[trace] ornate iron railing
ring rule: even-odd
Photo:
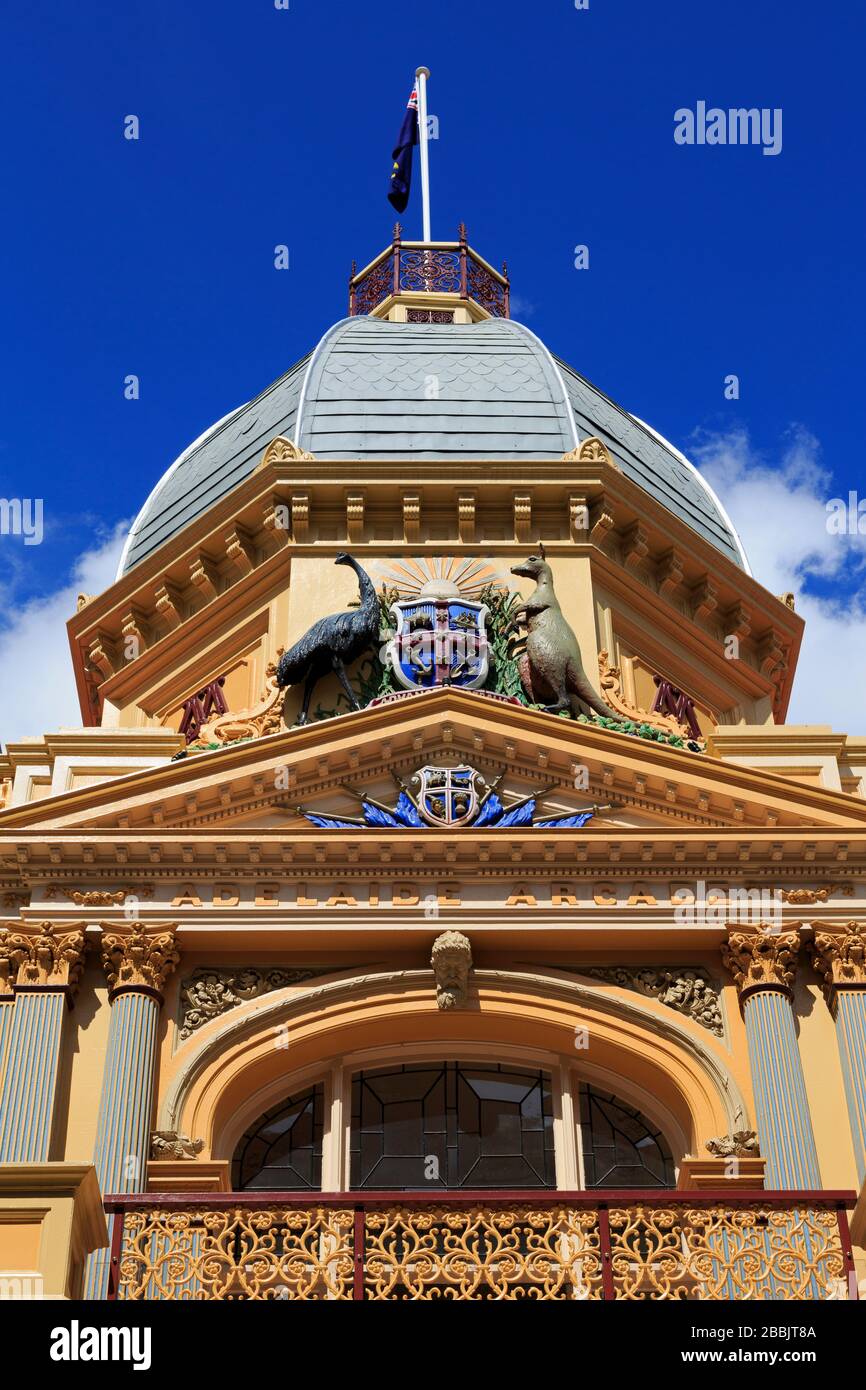
[[[131,1300],[565,1300],[842,1300],[858,1298],[846,1212],[856,1194],[844,1192],[668,1192],[385,1194],[359,1200],[358,1193],[293,1197],[282,1193],[147,1195],[107,1198],[106,1211],[115,1214],[109,1297]]]
[[[399,222],[395,227],[392,244],[359,273],[353,264],[349,287],[349,316],[369,314],[381,303],[392,296],[408,292],[432,294],[449,293],[464,299],[472,299],[492,316],[508,318],[510,314],[510,287],[505,263],[501,272],[496,271],[468,245],[465,227],[461,223],[458,241],[429,243],[403,240]]]

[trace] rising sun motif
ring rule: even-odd
[[[504,590],[507,586],[501,571],[487,560],[451,557],[411,557],[404,560],[386,562],[374,566],[376,583],[398,591],[401,597],[410,598],[417,597],[422,589],[432,581],[446,580],[455,585],[462,597],[477,600],[482,592],[491,585]]]

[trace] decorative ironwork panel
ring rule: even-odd
[[[468,1207],[455,1209],[446,1205],[416,1209],[406,1207],[366,1213],[366,1299],[394,1301],[447,1299],[456,1301],[602,1299],[598,1220],[596,1211],[512,1206],[504,1208]]]
[[[233,1186],[235,1190],[281,1191],[319,1189],[321,1184],[324,1087],[318,1084],[294,1097],[289,1097],[265,1113],[245,1134],[237,1146],[232,1167]]]
[[[845,1297],[845,1271],[836,1213],[830,1209],[798,1210],[756,1205],[745,1207],[640,1206],[610,1210],[611,1261],[616,1298],[634,1301],[659,1300],[815,1300]]]
[[[612,1095],[583,1083],[580,1088],[580,1126],[586,1188],[673,1188],[675,1180],[674,1164],[669,1146],[663,1134],[638,1111],[624,1104]]]
[[[117,1298],[149,1301],[252,1300],[371,1301],[583,1300],[682,1301],[846,1300],[857,1297],[843,1211],[855,1194],[836,1193],[824,1204],[819,1193],[793,1193],[791,1206],[775,1198],[653,1197],[594,1202],[576,1192],[526,1200],[514,1193],[490,1198],[475,1192],[462,1196],[383,1198],[361,1202],[345,1196],[321,1204],[215,1195],[202,1200],[110,1198],[108,1209],[119,1213],[116,1234]]]
[[[474,1188],[521,1189],[555,1186],[552,1103],[549,1079],[544,1072],[512,1070],[497,1064],[422,1063],[358,1073],[353,1079],[351,1145],[352,1189],[407,1190]]]
[[[510,317],[509,284],[504,265],[501,277],[489,269],[463,241],[448,248],[423,245],[410,247],[396,241],[386,256],[368,271],[351,279],[349,313],[353,315],[368,314],[393,293],[406,292],[437,294],[452,294],[461,298],[471,297],[493,317]],[[416,322],[445,322],[454,320],[432,317],[428,319],[409,319]]]
[[[454,311],[416,309],[408,308],[407,313],[407,323],[425,323],[442,324],[454,322]]]
[[[477,261],[471,252],[468,257],[468,295],[495,317],[509,317],[508,288],[492,275],[488,269]]]
[[[417,291],[431,293],[460,293],[460,258],[458,253],[440,250],[403,250],[401,256],[399,289],[407,291]]]
[[[187,744],[194,742],[205,724],[213,717],[228,712],[228,707],[223,690],[226,679],[224,675],[212,681],[203,689],[183,702],[179,733],[184,734]]]
[[[368,273],[354,288],[354,314],[359,315],[370,314],[373,309],[393,292],[394,284],[394,255],[393,251],[372,269]]]
[[[350,1300],[353,1296],[353,1211],[312,1206],[308,1208],[263,1210],[235,1207],[213,1210],[158,1208],[126,1212],[119,1266],[118,1297],[127,1300],[161,1301],[248,1300]]]

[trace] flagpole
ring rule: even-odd
[[[418,119],[422,190],[423,242],[431,242],[430,194],[429,179],[427,107],[427,80],[430,75],[430,70],[423,66],[416,68],[418,107]]]

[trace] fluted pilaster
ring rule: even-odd
[[[0,1104],[2,1104],[4,1074],[8,1040],[10,1035],[13,1016],[14,996],[13,984],[15,969],[12,949],[8,942],[8,932],[0,930]]]
[[[767,930],[755,933],[731,932],[722,949],[723,960],[736,982],[745,1024],[755,1100],[756,1118],[761,1150],[767,1161],[765,1180],[768,1189],[820,1188],[820,1173],[792,1006],[793,991],[801,939],[797,930],[777,932]]]
[[[102,959],[110,989],[112,1011],[94,1160],[102,1193],[141,1192],[145,1188],[153,1098],[154,1072],[159,1016],[165,982],[180,959],[174,930],[135,928],[128,932],[105,932],[101,940]],[[88,1258],[84,1297],[97,1300],[106,1297],[109,1274],[109,1251],[97,1251]],[[109,1232],[113,1229],[113,1218],[109,1218]]]
[[[860,1184],[866,1177],[866,923],[851,922],[837,932],[816,931],[812,951],[813,964],[821,977],[824,995],[836,1023],[837,1042],[844,1082],[856,1164]]]
[[[60,932],[50,923],[26,926],[0,932],[0,988],[6,1001],[0,1007],[0,1163],[37,1163],[49,1160],[54,1117],[54,1105],[65,1014],[80,980],[84,961],[85,939],[82,929]],[[15,1003],[8,1003],[10,987]]]

